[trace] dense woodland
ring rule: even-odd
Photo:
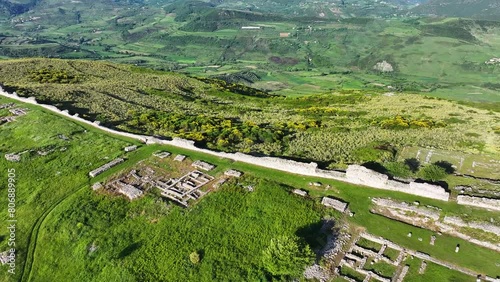
[[[348,90],[293,98],[270,95],[263,91],[220,80],[200,80],[182,75],[108,63],[57,60],[28,59],[0,62],[0,83],[9,91],[16,91],[23,96],[34,96],[41,102],[52,104],[80,115],[90,120],[98,120],[109,126],[124,130],[168,137],[177,136],[197,141],[201,145],[212,149],[290,157],[320,162],[323,166],[340,167],[350,163],[362,163],[371,161],[384,162],[394,161],[399,150],[406,146],[421,146],[468,152],[498,152],[498,139],[499,113],[477,109],[439,99],[401,93],[388,95],[375,91]]]

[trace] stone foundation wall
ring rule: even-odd
[[[444,223],[449,224],[455,225],[461,227],[467,227],[472,228],[479,229],[483,231],[492,233],[497,235],[500,234],[500,226],[498,226],[485,222],[466,222],[461,219],[461,218],[453,216],[445,216],[443,220]]]
[[[458,204],[462,205],[466,205],[478,207],[486,209],[500,211],[500,200],[480,197],[476,197],[460,195],[457,199]]]

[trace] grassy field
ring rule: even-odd
[[[350,208],[355,214],[351,221],[366,228],[368,232],[382,236],[406,247],[428,253],[433,256],[484,273],[495,275],[496,271],[495,263],[500,259],[498,253],[480,248],[463,240],[444,235],[439,235],[435,246],[430,246],[426,240],[419,242],[416,237],[429,238],[433,232],[413,227],[369,213],[370,197],[390,197],[411,202],[417,200],[422,204],[438,206],[450,214],[473,214],[485,218],[494,217],[499,218],[499,214],[437,201],[395,193],[359,187],[338,182],[319,180],[325,185],[312,188],[307,183],[318,179],[287,174],[171,147],[147,146],[130,155],[125,163],[91,181],[86,176],[88,170],[95,167],[95,159],[101,158],[100,163],[106,162],[103,152],[107,152],[108,159],[120,155],[121,148],[131,142],[107,137],[96,131],[44,112],[28,105],[31,111],[28,115],[19,119],[15,127],[11,124],[2,126],[2,134],[16,139],[4,139],[2,151],[15,152],[41,145],[48,146],[66,142],[67,151],[55,153],[50,162],[41,157],[34,156],[19,163],[7,163],[2,157],[5,167],[16,167],[19,174],[18,193],[19,200],[18,218],[23,220],[19,227],[20,266],[25,259],[28,244],[35,252],[28,258],[32,270],[30,276],[33,281],[44,281],[43,277],[52,277],[55,269],[61,269],[60,274],[85,282],[98,269],[104,269],[98,280],[118,279],[125,281],[143,278],[179,277],[189,280],[203,273],[204,277],[217,277],[218,270],[231,269],[233,277],[263,277],[255,270],[235,268],[234,261],[246,258],[249,264],[259,269],[258,259],[249,257],[243,250],[236,252],[206,253],[208,259],[198,267],[189,267],[187,255],[193,251],[203,249],[206,244],[230,244],[248,236],[256,238],[254,234],[261,234],[266,230],[291,234],[304,225],[317,223],[320,217],[313,201],[304,201],[288,195],[290,187],[308,190],[313,200],[329,194],[349,202]],[[240,187],[232,186],[209,196],[187,213],[178,208],[166,205],[151,195],[133,203],[107,195],[96,195],[88,187],[95,181],[99,181],[146,158],[159,149],[188,155],[192,159],[202,159],[218,165],[213,174],[221,173],[228,168],[241,169],[259,187],[254,195],[243,192]],[[151,252],[165,258],[154,264],[146,264],[140,269],[133,262],[140,259],[151,261],[147,256]],[[180,267],[184,266],[185,272],[156,271],[159,266],[173,264]],[[222,232],[218,226],[223,222],[229,231],[208,236],[201,226],[214,226],[206,232]],[[211,238],[222,238],[238,228],[242,231],[220,242]],[[70,137],[70,141],[53,140],[59,133]],[[265,246],[265,237],[254,242],[257,249]],[[87,249],[94,243],[101,248],[91,254]],[[210,245],[209,250],[228,248],[229,245]],[[454,253],[455,244],[461,244],[461,254]],[[61,260],[61,256],[66,257],[78,257],[82,260]],[[163,242],[158,250],[153,242]],[[407,238],[407,232],[413,232],[414,238]],[[69,146],[77,141],[81,146]],[[96,152],[90,155],[81,150]],[[245,228],[258,223],[251,230]],[[28,163],[41,164],[25,167]],[[273,235],[267,231],[266,239]],[[168,251],[174,244],[177,249]],[[324,187],[330,183],[330,190]],[[174,234],[172,230],[183,231]],[[207,219],[206,212],[212,215]],[[60,181],[54,182],[54,176]],[[281,218],[290,221],[275,220]],[[51,124],[49,131],[46,124]],[[270,212],[263,212],[271,207]]]
[[[433,163],[437,161],[446,161],[452,164],[456,167],[456,172],[461,174],[474,175],[478,177],[496,179],[500,178],[500,163],[497,158],[493,157],[494,156],[482,155],[468,154],[442,150],[411,147],[402,149],[399,157],[402,159],[411,158],[417,158],[421,163],[426,164]]]
[[[16,195],[17,199],[16,208],[17,230],[16,228],[17,270],[13,280],[18,280],[22,272],[31,238],[32,229],[44,212],[55,203],[76,191],[83,185],[88,184],[88,171],[100,165],[121,154],[122,148],[130,142],[114,138],[110,138],[101,133],[90,131],[79,125],[33,107],[26,105],[21,106],[29,109],[28,114],[19,118],[12,123],[1,125],[0,130],[1,139],[0,144],[1,159],[0,164],[2,171],[0,178],[0,183],[7,183],[7,169],[16,169]],[[19,153],[30,150],[23,154],[20,162],[16,163],[7,161],[2,155],[9,153]],[[0,239],[1,250],[6,249],[7,243],[7,230],[0,230]],[[3,197],[0,201],[0,206],[7,207],[7,198]],[[50,153],[44,156],[38,154],[37,151],[49,151]],[[7,209],[1,209],[1,216],[6,218]],[[8,281],[9,276],[2,275],[1,281]],[[59,135],[64,135],[68,140],[60,139]],[[6,99],[0,98],[0,103],[6,103]],[[1,269],[6,271],[5,266]]]
[[[174,73],[157,71],[125,65],[77,60],[57,60],[26,59],[1,62],[0,81],[11,91],[16,90],[23,95],[33,95],[40,101],[54,105],[91,120],[98,120],[109,126],[133,132],[140,132],[168,137],[181,137],[197,141],[200,146],[223,151],[236,151],[288,157],[319,162],[322,167],[345,168],[346,164],[356,163],[361,164],[372,161],[381,163],[397,161],[397,154],[406,147],[435,148],[441,150],[491,156],[492,161],[496,159],[500,149],[497,144],[500,137],[496,132],[500,114],[486,109],[480,109],[440,99],[412,94],[386,93],[379,89],[363,90],[342,90],[307,96],[294,95],[286,97],[270,95],[255,89],[228,82],[213,80],[203,82],[197,79]],[[314,84],[304,83],[311,78],[305,71],[297,82],[302,87],[320,91]],[[254,75],[242,74],[243,79],[255,79]],[[314,79],[320,80],[324,77],[316,72]],[[67,84],[64,76],[72,78]]]

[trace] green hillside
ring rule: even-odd
[[[499,113],[472,108],[452,102],[413,94],[391,93],[376,91],[332,91],[325,94],[300,97],[287,97],[270,95],[252,88],[219,80],[195,79],[178,74],[152,71],[147,69],[101,62],[35,59],[0,61],[0,83],[11,91],[15,90],[23,96],[33,96],[42,102],[52,104],[91,120],[98,120],[107,125],[128,131],[171,137],[179,136],[197,141],[201,146],[224,151],[240,151],[250,153],[283,156],[320,162],[323,166],[342,167],[347,163],[382,162],[396,161],[398,151],[408,146],[432,147],[447,150],[474,153],[499,154],[498,139]]]
[[[419,6],[412,9],[411,12],[420,15],[426,15],[424,16],[432,15],[448,17],[460,17],[500,21],[500,3],[495,0],[430,0],[425,2]]]

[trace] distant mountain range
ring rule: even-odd
[[[88,11],[92,14],[98,14],[96,6],[101,11],[111,11],[116,8],[135,9],[141,9],[149,7],[162,8],[178,15],[181,22],[191,15],[201,14],[216,9],[226,9],[256,12],[292,17],[331,18],[370,17],[381,18],[399,16],[435,16],[458,17],[493,20],[500,20],[500,0],[387,0],[383,1],[363,0],[325,0],[321,1],[311,0],[204,0],[108,0],[97,1],[83,0],[78,1],[62,0],[0,0],[0,19],[10,18],[30,13],[49,15],[55,11],[62,13],[68,12],[76,14],[80,11]]]

